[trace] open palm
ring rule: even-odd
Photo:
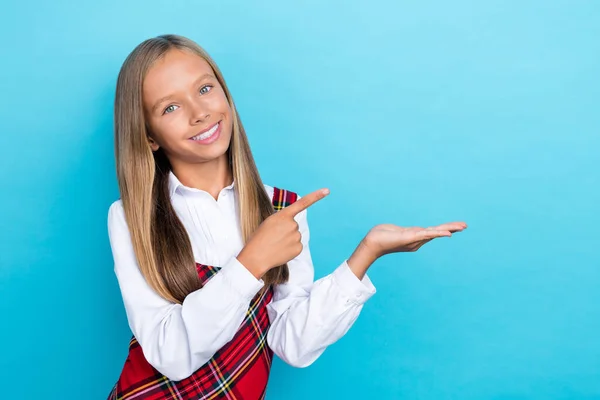
[[[413,252],[417,250],[426,243],[438,237],[450,237],[453,233],[462,231],[468,226],[463,222],[451,222],[432,227],[425,228],[419,227],[402,227],[390,224],[384,224],[378,225],[372,228],[364,239],[364,244],[379,257],[386,254],[400,252]]]

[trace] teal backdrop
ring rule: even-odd
[[[108,206],[119,197],[114,170],[112,108],[117,72],[128,53],[143,39],[167,32],[188,36],[206,48],[222,69],[236,101],[264,181],[303,194],[327,185],[333,193],[309,212],[316,277],[327,275],[349,255],[362,236],[375,224],[428,225],[460,219],[470,224],[467,232],[428,244],[416,253],[391,255],[378,261],[369,272],[377,290],[351,331],[308,368],[296,369],[274,361],[267,399],[306,399],[600,399],[600,2],[588,0],[520,1],[297,1],[131,1],[74,2],[70,0],[4,2],[1,11],[0,115],[1,167],[0,291],[2,399],[105,399],[125,360],[130,335],[113,268],[106,226]]]

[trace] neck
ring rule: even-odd
[[[224,187],[231,185],[233,179],[233,175],[228,160],[228,155],[226,153],[217,159],[197,164],[186,164],[172,163],[172,170],[182,184],[188,187],[198,189],[209,193],[213,198],[217,199],[220,192]]]

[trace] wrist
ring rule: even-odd
[[[363,240],[359,244],[353,253],[347,261],[347,263],[351,271],[356,275],[358,279],[362,280],[367,271],[371,265],[375,262],[378,257],[367,244]]]
[[[245,251],[244,252],[244,248],[237,257],[237,260],[257,279],[261,279],[268,270],[268,268],[265,268],[263,263],[258,260],[249,252]]]

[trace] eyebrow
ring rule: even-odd
[[[159,99],[154,105],[151,112],[154,113],[161,104],[168,100],[172,99],[174,96],[170,94]],[[193,84],[193,86],[195,86],[200,82],[208,78],[211,78],[216,79],[213,74],[209,73],[206,73],[199,77]]]

